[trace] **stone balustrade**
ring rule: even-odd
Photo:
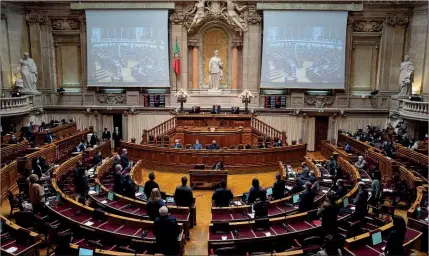
[[[33,106],[32,99],[33,96],[26,96],[18,97],[4,98],[0,98],[0,104],[2,115],[3,116],[15,115],[16,114],[21,114],[32,110]]]
[[[425,102],[413,101],[406,99],[400,99],[399,102],[399,114],[403,116],[418,120],[428,120],[429,118],[429,102]]]

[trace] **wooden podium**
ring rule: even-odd
[[[224,170],[205,170],[191,169],[190,171],[189,169],[190,180],[190,184],[193,189],[214,189],[223,179],[226,183],[227,181],[227,177],[228,171]]]

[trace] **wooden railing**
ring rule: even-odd
[[[28,142],[29,141],[25,140],[17,144],[15,144],[9,145],[5,147],[1,147],[0,151],[1,161],[2,164],[11,161],[28,148]]]
[[[143,131],[143,142],[149,140],[148,136],[153,136],[153,138],[155,138],[160,135],[163,135],[167,133],[176,127],[176,117],[173,117],[147,131]]]
[[[33,96],[21,96],[23,97],[4,98],[0,98],[0,106],[2,113],[2,115],[14,114],[26,111],[30,111],[32,108],[32,100],[31,100]]]
[[[407,116],[419,119],[428,119],[429,117],[429,102],[425,102],[413,101],[405,99],[400,99],[399,102],[399,111],[401,115]]]
[[[270,137],[271,139],[278,138],[282,140],[283,145],[285,145],[287,140],[285,133],[286,132],[281,132],[262,121],[254,117],[252,117],[251,122],[251,128],[257,131],[267,137]]]

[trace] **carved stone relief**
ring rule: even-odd
[[[406,26],[409,22],[409,18],[408,14],[404,13],[400,13],[394,14],[391,13],[390,15],[389,13],[385,20],[385,23],[391,26],[399,25],[400,26]]]
[[[98,96],[98,100],[101,102],[99,103],[111,105],[124,104],[126,103],[126,95],[124,94],[109,94],[103,93],[105,94],[99,94]]]
[[[307,106],[314,106],[320,108],[328,106],[331,106],[333,103],[333,97],[331,96],[311,96],[311,95],[305,97],[305,102]]]
[[[244,10],[248,7],[245,5],[240,5],[230,0],[222,1],[212,1],[200,0],[199,2],[195,3],[192,9],[185,13],[183,17],[183,25],[187,28],[189,33],[194,33],[196,29],[202,25],[205,21],[212,20],[222,20],[228,23],[234,31],[241,35],[247,31],[247,17],[245,17]],[[181,23],[181,14],[174,14],[169,18],[173,22]]]
[[[362,21],[354,21],[353,26],[353,32],[378,32],[382,31],[383,27],[383,21],[376,21],[364,20]]]
[[[257,11],[254,6],[249,6],[249,13],[247,17],[247,21],[251,24],[258,24],[260,23],[262,19],[260,14]]]
[[[47,17],[40,11],[31,11],[30,13],[26,14],[26,21],[30,24],[34,23],[45,24],[49,24],[50,21],[48,17]]]
[[[77,19],[71,19],[63,18],[61,19],[52,19],[51,24],[52,22],[52,29],[55,30],[79,30],[80,28],[80,21]]]

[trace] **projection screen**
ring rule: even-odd
[[[169,87],[168,28],[168,10],[86,10],[87,37],[88,86],[119,87]]]
[[[270,88],[292,88],[315,89],[344,89],[345,59],[345,48],[347,17],[347,11],[276,11],[266,10],[264,13],[264,26],[263,45],[261,75],[261,87]]]

